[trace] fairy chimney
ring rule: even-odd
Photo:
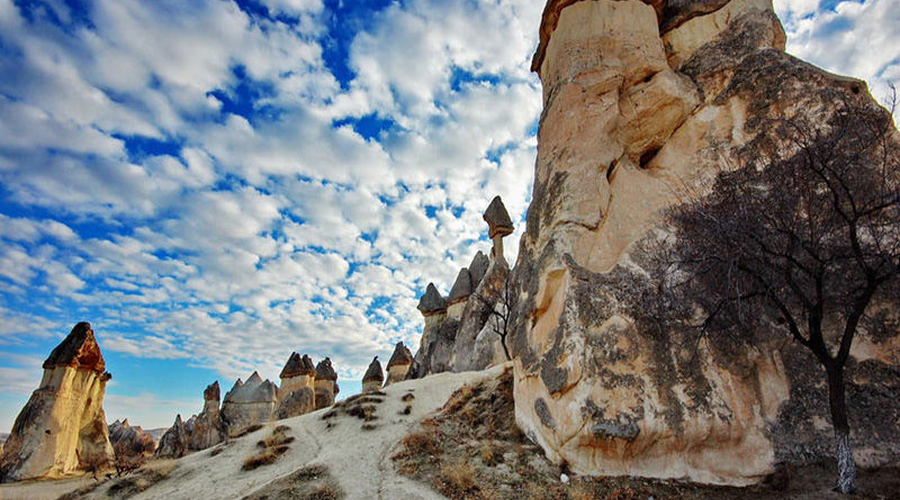
[[[395,349],[387,365],[387,379],[385,386],[397,382],[405,380],[413,359],[411,352],[401,341],[396,344]]]
[[[514,229],[511,219],[499,195],[495,196],[484,213],[483,218],[487,223],[489,227],[489,237],[493,243],[491,255],[494,259],[504,259],[502,238],[512,233]]]
[[[381,388],[384,381],[384,377],[382,367],[376,355],[370,364],[363,378],[362,385],[362,392],[367,393],[380,391]]]
[[[330,358],[326,357],[324,360],[320,361],[316,367],[315,384],[314,388],[315,394],[315,408],[318,409],[333,406],[338,389],[336,381],[338,376],[332,366]]]

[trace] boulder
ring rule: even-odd
[[[200,413],[193,419],[188,438],[188,448],[192,451],[207,449],[225,440],[226,434],[225,427],[219,407],[220,397],[220,388],[217,380],[204,389],[204,406]]]
[[[156,450],[156,456],[162,458],[179,458],[185,455],[188,451],[188,444],[189,436],[180,414],[178,414],[173,424],[160,439],[159,443]]]
[[[411,352],[401,341],[395,345],[395,349],[387,365],[387,379],[385,386],[395,382],[406,380],[406,377],[413,360]]]
[[[382,367],[376,356],[370,364],[364,375],[362,382],[362,392],[364,393],[377,392],[381,390],[384,379]]]
[[[324,360],[320,361],[316,367],[316,372],[314,389],[315,393],[315,407],[318,409],[332,406],[339,389],[336,382],[338,377],[329,358],[327,356]]]
[[[678,330],[660,330],[638,319],[645,316],[634,300],[648,281],[654,251],[640,242],[665,235],[661,211],[702,191],[720,170],[747,165],[751,140],[777,133],[764,125],[767,118],[801,117],[815,123],[827,123],[837,101],[874,106],[863,82],[829,74],[783,53],[784,33],[767,0],[672,2],[550,0],[545,9],[532,68],[540,76],[544,94],[532,199],[516,265],[509,278],[517,298],[511,309],[510,351],[514,359],[516,419],[519,426],[551,459],[581,474],[682,478],[709,483],[740,485],[755,483],[773,471],[775,462],[828,457],[808,442],[831,443],[829,424],[819,429],[808,422],[828,422],[826,397],[810,403],[803,373],[819,370],[813,361],[795,362],[782,342],[727,352]],[[853,438],[861,449],[876,450],[882,462],[900,454],[894,431],[862,425]],[[860,392],[897,391],[884,383],[886,373],[898,369],[873,357],[860,363],[868,375],[856,378]],[[871,409],[870,421],[896,421],[899,412],[884,405]],[[802,432],[790,433],[784,421],[807,422]]]
[[[105,415],[102,407],[106,385],[111,376],[105,369],[105,362],[89,322],[81,322],[76,325],[43,363],[43,376],[41,382],[17,417],[0,456],[0,480],[5,481],[47,477],[59,477],[79,471],[88,470],[96,471],[113,464],[114,454],[109,438]]]
[[[232,388],[225,396],[221,412],[228,436],[234,436],[241,433],[250,426],[268,423],[273,416],[277,402],[278,387],[268,380],[263,381],[256,371],[245,383],[238,379]]]

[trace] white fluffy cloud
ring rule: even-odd
[[[0,278],[6,290],[0,295],[0,343],[40,357],[79,319],[91,320],[105,350],[147,360],[170,360],[212,369],[228,380],[257,371],[273,379],[291,350],[331,357],[342,378],[359,378],[373,354],[387,355],[398,339],[416,347],[422,324],[415,302],[430,280],[446,293],[459,268],[488,245],[481,213],[495,194],[501,195],[515,221],[522,221],[530,194],[542,89],[529,69],[543,3],[527,0],[395,1],[334,33],[328,31],[330,15],[321,0],[262,0],[251,10],[231,0],[181,1],[96,0],[80,11],[62,2],[0,2],[0,92]],[[788,50],[829,69],[868,79],[877,88],[900,73],[899,13],[889,0],[838,3],[826,10],[817,1],[785,0],[775,3],[789,34]],[[112,415],[149,410],[146,401],[172,409],[181,403],[153,394],[109,400]],[[506,243],[507,260],[514,262],[523,222]],[[0,359],[0,370],[18,370],[11,359]],[[336,43],[341,49],[336,55],[325,50]],[[341,65],[353,74],[341,78]]]

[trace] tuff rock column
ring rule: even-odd
[[[112,464],[114,453],[109,440],[105,414],[102,407],[106,384],[111,376],[105,369],[105,362],[89,323],[81,322],[76,325],[43,363],[44,372],[39,388],[35,390],[17,418],[0,457],[0,480],[6,481],[43,477],[59,477],[81,470],[102,468]]]
[[[315,409],[319,409],[331,406],[335,403],[335,398],[339,391],[337,380],[337,375],[331,364],[330,358],[327,357],[316,365],[315,388]]]

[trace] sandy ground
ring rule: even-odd
[[[217,455],[211,456],[212,449],[191,454],[178,460],[178,466],[168,476],[145,491],[131,497],[137,500],[159,499],[174,500],[213,500],[240,499],[308,465],[325,465],[348,499],[440,499],[444,498],[424,485],[398,475],[390,459],[391,451],[418,421],[444,404],[452,393],[462,385],[496,377],[505,369],[502,365],[485,371],[460,373],[443,373],[420,379],[393,384],[384,390],[383,402],[376,404],[375,419],[369,422],[338,412],[332,418],[322,419],[331,409],[325,409],[290,419],[279,421],[241,438],[233,440]],[[242,471],[244,460],[258,452],[256,443],[270,435],[275,425],[287,425],[290,429],[287,434],[295,438],[288,451],[274,463],[249,471]],[[2,486],[1,499],[51,499],[88,483],[90,478],[61,482],[42,481]],[[106,489],[115,482],[111,480],[83,498],[100,499],[107,498]],[[415,397],[406,403],[400,399],[411,392]],[[411,407],[409,414],[402,414],[408,403]]]
[[[47,480],[25,481],[16,483],[0,484],[0,500],[53,500],[66,493],[91,483],[95,481],[89,476],[84,477],[70,478],[51,480]]]

